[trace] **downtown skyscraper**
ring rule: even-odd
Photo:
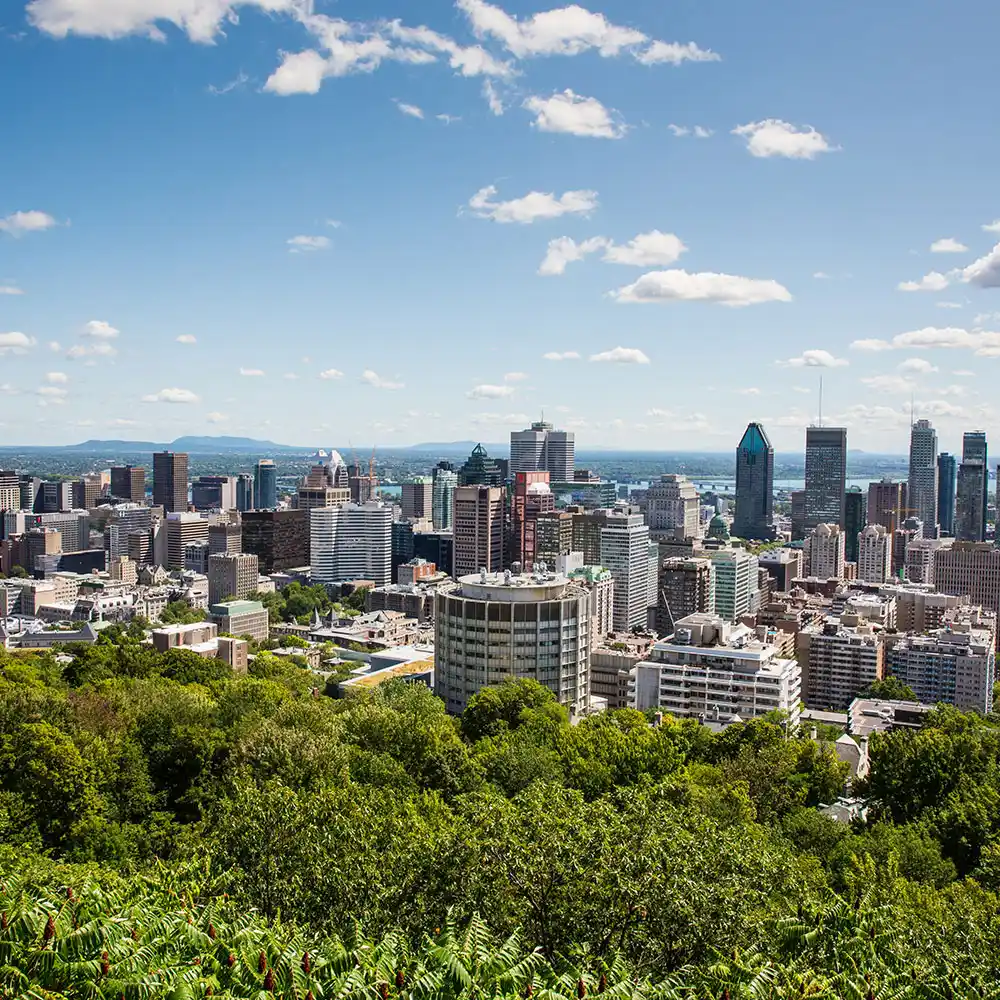
[[[957,464],[955,456],[948,453],[941,453],[938,457],[938,518],[941,530],[942,536],[953,536],[955,531],[955,512],[957,477]]]
[[[846,483],[847,447],[847,431],[845,427],[808,426],[806,431],[804,528],[807,532],[821,523],[835,524],[843,527]]]
[[[736,508],[733,532],[739,538],[761,540],[769,540],[775,537],[773,505],[774,450],[762,426],[752,421],[748,426],[737,448],[736,465]]]
[[[922,522],[924,537],[935,537],[938,521],[938,490],[937,435],[929,421],[922,419],[915,422],[911,428],[908,487],[908,506],[913,515]]]
[[[547,471],[551,482],[568,482],[573,480],[575,464],[575,441],[573,433],[554,429],[553,425],[542,421],[532,423],[528,430],[510,432],[510,473]]]
[[[955,514],[955,537],[964,541],[984,541],[986,536],[986,515],[989,478],[987,445],[985,432],[976,431],[963,434],[963,453],[957,476],[957,490]]]
[[[188,455],[184,453],[158,452],[153,454],[153,503],[163,507],[166,513],[188,511]]]

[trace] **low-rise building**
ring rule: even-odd
[[[261,602],[242,600],[212,604],[209,610],[210,619],[218,626],[220,632],[239,637],[248,636],[256,642],[266,641],[269,633],[269,624],[268,613]]]
[[[632,633],[611,633],[602,636],[598,644],[591,650],[590,685],[592,704],[602,698],[607,709],[611,710],[629,707],[629,678],[632,668],[646,657],[654,640],[652,636]]]
[[[732,623],[716,614],[693,614],[676,622],[674,636],[653,644],[646,659],[633,668],[629,684],[631,706],[639,710],[659,709],[678,718],[694,718],[710,724],[723,725],[736,721],[744,721],[776,711],[786,712],[790,726],[797,726],[800,712],[801,686],[800,668],[795,659],[780,657],[769,631]]]

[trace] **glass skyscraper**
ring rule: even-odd
[[[805,520],[804,527],[807,532],[822,522],[844,527],[844,513],[846,482],[847,448],[847,429],[840,427],[808,426],[806,432],[805,478]]]
[[[845,542],[845,562],[857,563],[859,552],[859,535],[866,525],[867,515],[867,497],[860,487],[852,487],[846,491],[844,516],[845,520],[844,528]]]
[[[261,459],[256,465],[253,489],[253,503],[254,509],[261,510],[277,509],[277,484],[275,463],[269,459]]]
[[[929,421],[922,419],[912,425],[909,457],[908,508],[923,523],[924,537],[934,537],[938,518],[938,490],[937,435]]]
[[[957,462],[955,456],[948,453],[941,453],[938,457],[938,518],[942,535],[947,536],[955,535],[955,515]]]
[[[753,422],[748,425],[737,449],[736,462],[736,508],[733,532],[739,538],[762,540],[769,540],[775,537],[773,510],[773,487],[774,453],[773,448],[762,426],[758,423]]]
[[[955,514],[955,535],[959,540],[974,541],[985,541],[987,502],[989,481],[987,444],[985,432],[975,431],[963,434],[963,454],[957,477],[957,491]]]

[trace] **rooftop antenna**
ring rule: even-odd
[[[818,412],[818,426],[822,428],[822,424],[823,416],[822,418],[823,402],[823,378],[821,374],[819,377],[819,394],[818,401],[819,399]]]
[[[911,428],[913,427],[915,422],[914,419],[914,395],[912,391],[911,392]]]

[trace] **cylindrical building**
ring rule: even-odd
[[[462,713],[471,697],[483,687],[498,685],[508,678],[533,678],[550,690],[574,717],[589,708],[590,620],[590,595],[586,589],[562,576],[549,573],[518,574],[485,572],[460,577],[458,588],[435,596],[435,689],[453,715]]]

